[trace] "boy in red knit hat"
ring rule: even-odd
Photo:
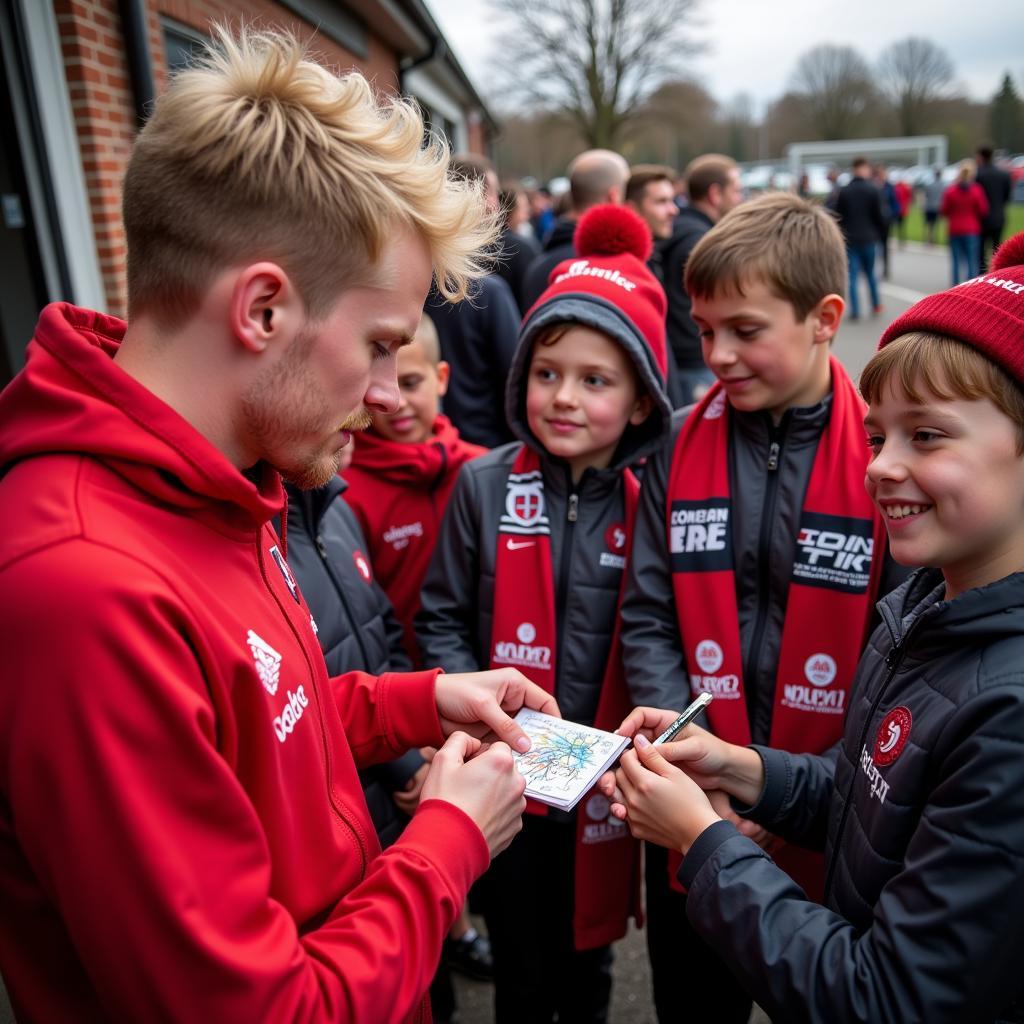
[[[629,707],[614,639],[621,582],[629,548],[639,485],[628,467],[660,447],[672,413],[665,391],[665,295],[645,264],[653,242],[642,219],[623,207],[599,206],[580,218],[574,240],[578,256],[555,267],[548,287],[525,317],[507,385],[507,420],[520,441],[495,450],[462,468],[423,589],[417,632],[426,662],[459,672],[461,667],[512,664],[553,694],[567,720],[613,728]],[[607,799],[594,792],[571,815],[552,810],[527,815],[520,839],[485,880],[484,911],[494,953],[496,1021],[605,1021],[610,993],[610,943],[623,935],[636,903],[636,846],[618,822],[610,819]]]
[[[453,424],[440,411],[441,400],[448,388],[450,366],[442,360],[437,332],[429,316],[423,315],[412,343],[398,352],[399,405],[394,412],[374,412],[372,427],[358,438],[352,463],[344,475],[349,485],[345,499],[357,515],[368,544],[377,580],[387,594],[405,631],[405,646],[415,666],[422,664],[413,629],[413,619],[419,607],[419,594],[448,499],[462,465],[484,453],[486,449],[462,440]]]
[[[881,619],[860,661],[840,745],[821,756],[729,744],[695,727],[678,743],[654,748],[649,741],[676,712],[639,708],[622,725],[638,749],[623,756],[616,794],[610,774],[601,785],[637,835],[682,853],[689,923],[731,963],[733,971],[773,1020],[835,1021],[1018,1022],[1024,1020],[1020,952],[1024,945],[1024,516],[1024,238],[1021,233],[998,250],[989,273],[921,301],[889,326],[861,378],[870,456],[866,489],[885,522],[893,555],[903,564],[924,566],[880,603]],[[729,822],[720,820],[701,789],[725,791],[741,812],[770,830],[829,852],[825,906],[817,905]]]
[[[872,618],[885,548],[885,530],[862,485],[868,457],[863,431],[864,402],[830,348],[844,312],[845,248],[839,229],[826,211],[795,196],[776,192],[735,208],[701,239],[687,262],[686,284],[706,363],[719,380],[699,404],[676,413],[670,440],[648,464],[622,613],[622,636],[627,678],[634,703],[680,709],[701,692],[714,694],[707,722],[714,734],[738,743],[768,742],[792,751],[824,752],[839,739],[854,671]],[[661,1022],[677,1020],[680,965],[710,999],[697,1015],[728,1024],[746,1024],[752,1003],[728,968],[687,926],[685,894],[676,877],[678,857],[649,846],[646,877],[648,932],[656,1008]],[[808,891],[820,893],[824,874],[821,857],[786,845],[761,830],[757,836]]]

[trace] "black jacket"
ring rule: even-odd
[[[622,557],[615,558],[608,541],[609,528],[624,521],[623,470],[658,448],[669,426],[670,409],[663,393],[647,421],[639,427],[628,426],[609,469],[587,469],[574,488],[568,463],[546,454],[530,430],[523,412],[532,339],[554,313],[544,306],[527,321],[510,375],[507,402],[508,418],[518,438],[540,452],[546,514],[550,521],[550,539],[557,624],[555,697],[565,718],[592,725],[610,647],[622,575]],[[423,605],[416,619],[416,634],[426,662],[454,673],[487,669],[490,660],[499,525],[506,503],[508,473],[523,444],[514,443],[489,453],[463,466],[448,506],[421,595]],[[578,321],[600,329],[605,316],[622,317],[605,311],[599,302],[587,301],[578,311]],[[647,358],[645,343],[636,338],[629,353],[636,363]],[[560,308],[564,312],[572,304],[563,298]]]
[[[678,368],[685,370],[703,368],[704,364],[699,333],[691,315],[692,304],[683,284],[686,264],[693,249],[699,240],[714,226],[714,222],[701,211],[692,207],[683,208],[674,220],[672,236],[658,246],[663,272],[663,277],[668,303],[666,320],[668,341]]]
[[[522,289],[522,310],[528,311],[546,288],[551,270],[564,260],[576,256],[573,241],[576,225],[576,219],[560,218],[543,244],[543,249],[531,262],[524,277]]]
[[[540,252],[540,245],[534,238],[521,235],[507,228],[502,234],[500,241],[500,251],[494,272],[507,282],[518,306],[521,315],[527,311],[528,307],[524,305],[524,286],[526,274],[532,261]]]
[[[358,569],[353,555],[357,552],[366,557],[369,550],[355,515],[341,497],[347,484],[337,475],[326,486],[306,492],[286,483],[288,498],[287,541],[288,561],[312,614],[329,674],[333,676],[359,669],[375,676],[390,671],[412,671],[412,666],[402,644],[403,631],[383,590],[372,580],[367,580]],[[391,793],[403,786],[424,762],[418,751],[409,751],[404,757],[360,771],[368,806],[383,847],[392,843],[408,820],[391,800]]]
[[[732,498],[732,531],[744,685],[753,741],[768,742],[772,722],[776,677],[790,581],[803,502],[820,439],[831,411],[831,395],[814,407],[789,410],[775,428],[768,412],[740,413],[730,409],[729,479]],[[689,701],[689,672],[680,639],[666,538],[666,510],[668,479],[678,436],[693,406],[674,414],[671,433],[665,444],[647,463],[622,610],[622,639],[627,682],[635,704],[680,709]],[[896,586],[907,574],[887,556],[880,585],[882,594]],[[778,444],[776,470],[768,469],[771,444]]]
[[[463,439],[471,443],[493,448],[511,440],[512,436],[503,414],[503,398],[507,374],[515,348],[520,322],[518,307],[506,282],[493,274],[476,281],[469,299],[456,304],[449,304],[433,289],[424,308],[437,329],[443,358],[451,365],[450,383],[443,401],[443,411],[456,427]]]
[[[875,631],[860,663],[841,743],[825,758],[760,749],[767,780],[758,804],[745,813],[779,834],[827,850],[826,907],[814,905],[760,849],[723,821],[704,831],[687,856],[679,873],[689,890],[687,913],[695,928],[726,958],[753,996],[776,1021],[967,1024],[1023,1019],[1021,957],[1024,946],[1024,572],[945,601],[940,573],[923,569],[880,603],[884,623]],[[895,708],[904,708],[905,745],[889,765],[876,764],[881,743],[894,737],[882,724]]]
[[[991,164],[983,164],[977,169],[976,180],[986,193],[989,205],[989,212],[982,220],[983,229],[993,231],[1002,229],[1005,222],[1005,206],[1011,196],[1011,178],[1008,172]]]
[[[883,214],[881,193],[869,179],[854,176],[849,183],[839,190],[835,210],[848,247],[859,247],[879,243],[885,234],[886,222]]]

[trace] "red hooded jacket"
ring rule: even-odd
[[[393,442],[369,431],[356,438],[353,462],[344,475],[350,486],[344,498],[358,516],[370,550],[370,558],[376,577],[390,599],[405,630],[405,645],[415,665],[422,663],[413,628],[413,619],[420,607],[420,593],[452,488],[463,464],[487,452],[485,448],[463,441],[450,421],[441,414],[435,420],[431,439],[418,443]]]
[[[23,371],[0,397],[0,512],[0,622],[4,631],[0,705],[0,967],[19,1020],[352,1021],[430,1019],[424,1000],[446,934],[471,884],[488,864],[486,842],[471,820],[448,802],[426,801],[396,845],[380,854],[355,767],[395,756],[409,746],[442,742],[431,674],[327,677],[307,608],[289,575],[281,541],[268,524],[284,500],[278,476],[267,467],[254,484],[182,418],[111,361],[125,327],[119,320],[60,304],[45,309]]]

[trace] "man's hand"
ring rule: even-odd
[[[435,695],[443,731],[447,736],[459,729],[476,738],[502,741],[518,752],[524,752],[530,748],[530,740],[510,717],[525,706],[560,718],[560,712],[554,698],[515,669],[496,669],[476,673],[442,674],[437,677]]]
[[[662,748],[654,746],[646,737],[639,735],[634,749],[625,752],[615,773],[616,788],[622,802],[613,805],[613,813],[627,821],[634,836],[685,854],[703,830],[720,819],[703,791],[683,772],[664,759],[659,752]]]
[[[477,824],[487,842],[492,858],[505,849],[522,827],[522,817],[526,804],[523,794],[526,786],[525,779],[516,768],[510,749],[505,743],[498,742],[485,749],[481,741],[462,732],[454,732],[434,756],[421,792],[421,801],[440,799],[459,807]]]

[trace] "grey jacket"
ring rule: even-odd
[[[738,413],[730,408],[729,481],[733,498],[731,519],[744,684],[753,741],[766,743],[770,735],[776,679],[788,593],[802,507],[819,442],[831,412],[831,395],[814,407],[787,410],[777,428],[768,413]],[[688,671],[680,640],[666,539],[667,484],[677,439],[692,406],[674,414],[670,439],[647,464],[622,611],[622,637],[627,683],[636,704],[681,709],[690,701]],[[886,556],[879,592],[886,593],[907,575]]]
[[[873,634],[860,663],[841,743],[826,756],[796,755],[759,748],[767,780],[758,804],[742,812],[787,839],[827,849],[826,907],[815,906],[761,850],[723,821],[699,836],[679,871],[689,890],[687,913],[695,928],[729,961],[751,994],[775,1021],[965,1024],[1024,1020],[1021,956],[1024,946],[1024,572],[945,601],[940,573],[923,569],[879,604],[884,622]],[[886,726],[896,715],[898,733]]]
[[[624,520],[623,471],[660,447],[668,429],[671,410],[645,342],[617,309],[591,296],[577,299],[569,293],[535,311],[525,325],[509,376],[506,403],[507,420],[521,442],[507,445],[463,466],[449,503],[421,594],[422,606],[414,624],[425,663],[456,671],[486,670],[490,662],[499,522],[505,509],[508,473],[523,443],[540,452],[546,514],[550,521],[550,539],[557,622],[555,697],[565,718],[592,725],[611,642],[622,575],[622,556],[609,546],[609,529]],[[609,469],[586,470],[574,488],[568,463],[547,455],[531,431],[525,417],[525,396],[533,338],[548,324],[568,321],[588,324],[618,339],[635,363],[641,379],[655,398],[655,409],[641,427],[628,426]]]

